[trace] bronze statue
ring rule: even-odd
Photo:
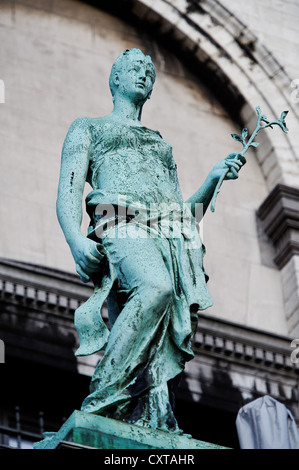
[[[193,358],[191,342],[197,327],[198,312],[211,306],[212,301],[207,288],[207,276],[203,267],[204,247],[196,230],[192,230],[190,224],[181,224],[182,219],[195,222],[196,206],[201,205],[203,215],[210,203],[219,179],[235,179],[246,158],[237,153],[231,154],[214,166],[201,187],[187,202],[183,201],[171,148],[158,131],[141,126],[141,115],[143,106],[152,93],[156,74],[151,58],[137,49],[123,51],[113,65],[109,81],[114,103],[112,114],[98,118],[79,117],[71,126],[64,142],[57,205],[58,218],[74,258],[77,271],[83,282],[94,281],[94,294],[75,312],[75,322],[81,342],[76,355],[86,355],[104,349],[104,354],[95,371],[91,382],[90,393],[82,404],[82,410],[156,429],[180,432],[173,412],[175,391],[186,362]],[[81,234],[83,188],[86,181],[93,187],[86,200],[86,207],[91,219],[88,236]],[[108,299],[109,329],[104,323],[100,314],[103,302]],[[166,209],[175,206],[175,218],[165,218]],[[165,224],[166,219],[175,225]]]

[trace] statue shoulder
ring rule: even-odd
[[[74,131],[82,133],[87,133],[91,134],[93,129],[97,130],[102,129],[105,124],[110,122],[110,120],[105,117],[96,118],[84,117],[77,117],[72,123],[70,127],[69,131]]]
[[[92,123],[93,119],[88,117],[77,117],[71,124],[68,130],[64,145],[71,146],[78,145],[89,146],[92,141],[92,135],[91,131]]]
[[[79,117],[72,122],[68,130],[65,140],[64,140],[62,152],[63,156],[66,156],[75,152],[88,152],[92,143],[91,130],[91,123],[92,119],[87,117]]]
[[[92,120],[92,118],[86,117],[77,117],[71,124],[69,130],[69,132],[75,131],[80,132],[87,133],[85,132],[90,132],[90,128]]]

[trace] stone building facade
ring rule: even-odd
[[[184,429],[196,438],[234,447],[238,446],[234,422],[239,408],[250,400],[268,394],[286,404],[299,421],[298,366],[291,358],[291,342],[299,336],[299,107],[298,33],[299,7],[295,0],[250,0],[244,5],[236,0],[121,0],[100,1],[50,0],[1,0],[0,5],[0,75],[4,97],[0,104],[1,165],[0,310],[0,337],[6,346],[0,414],[3,445],[20,445],[19,435],[12,431],[20,417],[24,431],[23,442],[34,440],[43,410],[46,429],[56,430],[63,418],[79,407],[88,390],[89,380],[99,356],[78,359],[73,356],[78,341],[73,325],[73,310],[90,295],[92,287],[81,283],[76,275],[72,258],[56,218],[55,207],[62,144],[71,122],[79,116],[100,116],[111,112],[112,104],[108,81],[112,61],[125,49],[136,46],[151,55],[157,69],[157,78],[153,93],[143,112],[143,125],[158,130],[172,146],[183,193],[187,199],[200,185],[214,164],[230,152],[240,150],[240,144],[231,138],[230,133],[239,133],[244,125],[251,131],[255,128],[257,106],[272,120],[288,109],[288,135],[276,128],[266,130],[258,136],[259,147],[247,153],[247,162],[238,180],[225,183],[217,200],[215,213],[207,212],[201,230],[206,250],[205,267],[210,277],[209,286],[215,304],[201,315],[194,343],[196,358],[187,365],[177,400],[177,413]],[[86,233],[88,221],[84,216],[82,231]]]

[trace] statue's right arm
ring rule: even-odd
[[[91,145],[91,138],[88,118],[78,118],[71,125],[64,142],[62,151],[61,166],[56,208],[57,208],[57,216],[67,242],[69,245],[76,264],[76,269],[82,280],[88,282],[90,278],[90,274],[96,271],[101,258],[96,248],[96,243],[82,235],[81,231],[82,215],[82,199],[89,163],[89,156]]]

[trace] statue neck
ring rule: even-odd
[[[136,104],[122,96],[115,99],[114,106],[112,113],[116,119],[135,121],[139,123],[141,119],[141,114],[143,103]]]

